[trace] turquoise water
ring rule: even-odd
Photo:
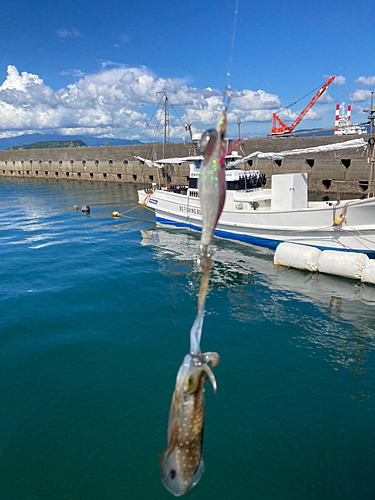
[[[166,445],[167,417],[177,371],[189,345],[189,332],[195,315],[199,277],[192,262],[198,246],[198,235],[183,230],[155,228],[154,215],[136,204],[136,186],[130,185],[44,180],[0,179],[0,491],[2,500],[76,500],[173,499],[160,482],[159,458]],[[215,371],[218,387],[216,396],[207,384],[205,434],[203,452],[206,469],[199,484],[185,496],[194,499],[310,500],[321,499],[375,499],[375,348],[375,288],[345,279],[273,268],[272,251],[216,239],[214,261],[201,348],[219,352],[221,360]],[[91,206],[90,216],[71,210],[74,204]],[[111,211],[125,212],[135,207],[126,218],[112,219]]]

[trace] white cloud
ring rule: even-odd
[[[44,133],[54,131],[68,135],[81,134],[90,134],[98,136],[125,137],[139,137],[148,123],[157,103],[161,97],[157,92],[167,89],[169,99],[181,118],[176,118],[172,112],[170,118],[171,136],[179,139],[187,134],[184,126],[188,121],[193,124],[195,131],[214,124],[223,106],[222,92],[212,88],[199,89],[188,85],[186,81],[161,78],[156,76],[144,66],[130,67],[109,61],[101,61],[102,69],[98,73],[85,75],[79,70],[68,70],[63,73],[76,79],[66,87],[54,91],[37,75],[25,72],[19,73],[14,66],[8,66],[8,76],[0,87],[0,134],[14,134],[38,131]],[[238,117],[243,122],[271,122],[273,112],[277,112],[281,105],[279,97],[263,90],[245,90],[233,92],[228,120],[235,128]],[[278,113],[283,121],[293,121],[298,114],[287,109]],[[321,118],[318,114],[311,111],[307,118],[315,120]],[[149,139],[153,132],[150,128],[142,140]]]
[[[316,102],[316,104],[320,104],[322,105],[326,104],[330,104],[334,102],[334,100],[326,91]]]
[[[83,36],[81,32],[77,29],[76,28],[73,28],[69,29],[64,29],[56,30],[56,35],[60,38],[66,39],[68,38],[81,37]]]
[[[317,121],[321,120],[321,118],[320,114],[315,111],[314,110],[310,108],[310,109],[305,116],[304,119]]]
[[[345,85],[346,81],[346,78],[344,76],[338,75],[332,83],[335,85]]]
[[[70,70],[62,71],[60,74],[63,76],[71,76],[75,77],[80,78],[84,76],[84,74],[81,70],[77,69],[72,69]]]
[[[352,102],[364,102],[370,99],[371,97],[371,92],[368,90],[361,89],[357,89],[350,97],[349,100]]]
[[[360,83],[364,85],[375,85],[375,76],[367,77],[362,76],[355,80],[355,82]]]
[[[6,79],[0,87],[0,91],[8,89],[13,90],[17,90],[25,92],[27,88],[30,88],[35,85],[42,85],[44,81],[36,75],[29,73],[24,72],[20,75],[16,67],[10,65],[7,69],[8,75]]]
[[[262,109],[277,109],[281,107],[281,103],[277,95],[269,94],[262,90],[254,91],[249,90],[245,90],[238,93],[233,93],[232,104],[233,108],[238,109],[242,111]]]

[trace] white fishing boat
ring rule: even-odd
[[[233,154],[226,157],[226,172],[227,188],[225,205],[215,232],[216,236],[272,247],[276,247],[281,242],[297,243],[327,249],[362,252],[375,257],[375,198],[328,201],[308,201],[307,178],[305,173],[272,175],[271,189],[264,189],[265,179],[257,170],[242,170],[245,162],[256,155],[263,158],[280,159],[289,154],[299,154],[310,150],[306,149],[302,151],[295,150],[276,153],[264,153],[256,152],[242,159]],[[150,189],[138,190],[139,203],[153,209],[158,223],[200,230],[202,221],[197,182],[203,157],[199,156],[165,159],[154,162],[150,162],[150,166],[164,167],[188,161],[190,168],[189,186],[181,187],[157,187],[155,183]],[[352,141],[313,148],[314,152],[327,151],[327,148],[338,149],[367,146],[362,138]]]

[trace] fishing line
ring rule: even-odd
[[[231,74],[232,64],[233,60],[233,56],[235,41],[236,33],[236,29],[238,14],[239,0],[236,0],[236,4],[234,14],[233,26],[232,31],[232,39],[231,43],[230,54],[228,64],[228,69],[226,74],[227,78],[230,78]]]
[[[223,92],[223,97],[224,109],[228,109],[231,97],[232,97],[231,84],[230,86],[229,80],[231,76],[231,72],[233,59],[234,48],[236,35],[236,28],[237,24],[238,12],[239,0],[236,0],[232,32],[232,37],[227,72],[226,71],[227,83]]]

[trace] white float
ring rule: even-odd
[[[362,272],[361,281],[367,283],[375,284],[375,261],[373,260],[369,260],[364,267]]]
[[[289,243],[280,243],[278,246],[274,255],[274,266],[280,266],[291,267],[302,270],[314,271],[318,271],[318,260],[321,253],[322,253],[318,248],[314,247]]]
[[[294,268],[302,270],[313,271],[318,271],[322,273],[335,275],[352,279],[358,279],[366,283],[375,284],[375,260],[370,260],[366,254],[362,253],[329,250],[321,251],[314,247],[303,245],[287,243],[284,242],[278,245],[274,255],[274,265]]]
[[[369,260],[367,254],[349,252],[345,252],[326,250],[320,253],[318,261],[318,271],[324,273],[332,274],[353,279],[361,279],[363,269]]]

